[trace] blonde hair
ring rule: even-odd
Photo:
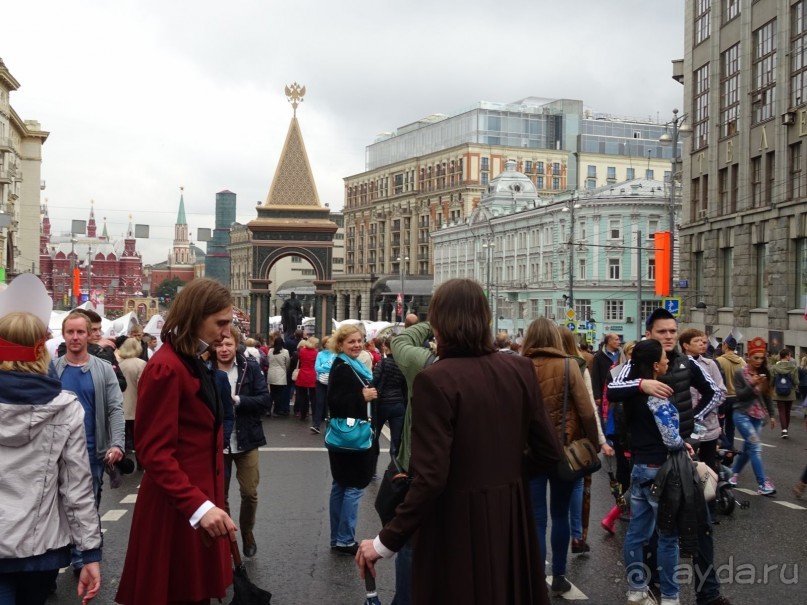
[[[241,339],[241,332],[239,328],[234,324],[230,324],[230,335],[234,342],[237,347],[240,343]],[[249,344],[249,339],[246,344],[248,346],[254,346],[254,339],[252,345]]]
[[[142,352],[142,346],[140,341],[134,337],[129,337],[124,342],[117,350],[117,354],[121,359],[125,359],[139,357]]]
[[[63,319],[62,326],[62,332],[66,331],[65,330],[66,322],[76,319],[80,319],[85,321],[88,334],[92,333],[92,322],[90,318],[83,312],[76,310],[71,312]]]
[[[329,343],[330,349],[335,353],[340,353],[343,344],[347,338],[355,333],[362,333],[360,329],[356,325],[350,324],[344,324],[335,331],[332,338]]]
[[[12,312],[0,318],[0,338],[14,344],[33,348],[38,347],[38,354],[35,361],[6,361],[0,362],[0,371],[12,371],[47,375],[50,359],[50,355],[43,342],[46,338],[47,330],[45,326],[39,318],[29,312]]]
[[[626,359],[630,359],[632,352],[638,342],[634,340],[628,342],[623,345],[623,354],[625,355]]]
[[[256,345],[256,340],[253,338],[247,338],[245,344],[248,347],[255,347]]]
[[[303,342],[306,342],[306,347],[309,348],[316,349],[320,342],[319,339],[314,336],[310,336],[306,341]]]

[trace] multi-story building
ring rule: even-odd
[[[42,130],[39,121],[21,119],[10,103],[10,93],[17,90],[20,85],[0,58],[0,268],[7,273],[32,272],[39,274],[40,192],[44,185],[41,176],[42,147],[49,134]]]
[[[181,193],[172,250],[169,252],[167,261],[148,267],[148,275],[149,291],[153,294],[164,280],[177,278],[187,282],[195,278],[204,276],[205,262],[204,258],[205,254],[201,249],[191,244],[189,229],[186,217],[184,199],[184,193]]]
[[[230,287],[230,258],[228,248],[230,241],[230,227],[235,223],[237,198],[236,194],[228,190],[216,193],[215,212],[215,227],[212,233],[212,239],[207,242],[207,252],[205,256],[205,276],[215,279],[225,286]]]
[[[735,326],[748,338],[763,336],[776,351],[785,343],[798,353],[807,352],[807,323],[803,317],[807,291],[807,147],[807,3],[803,0],[761,0],[753,2],[699,0],[686,3],[685,58],[674,63],[674,77],[684,82],[684,106],[694,132],[683,162],[684,201],[681,234],[681,278],[688,282],[689,290],[683,290],[687,322],[704,327],[722,340]],[[692,309],[698,301],[704,308]]]
[[[680,207],[680,196],[672,198],[665,182],[638,179],[609,186],[546,197],[540,196],[530,178],[515,169],[516,161],[509,161],[500,175],[491,182],[488,190],[467,222],[454,222],[433,232],[435,286],[451,278],[472,278],[485,285],[491,299],[497,328],[516,334],[524,330],[533,319],[541,315],[564,324],[571,321],[576,331],[587,331],[589,339],[598,339],[606,332],[614,332],[630,339],[640,336],[643,319],[662,302],[654,295],[655,263],[654,233],[666,229],[670,200]],[[566,317],[571,304],[575,317]]]
[[[593,189],[639,178],[658,179],[669,174],[672,149],[663,147],[658,139],[664,132],[664,125],[584,112],[582,100],[549,100],[530,97],[511,104],[479,103],[452,116],[435,115],[384,134],[366,149],[366,172],[345,178],[345,226],[346,246],[345,275],[336,278],[337,318],[375,318],[385,316],[389,301],[406,289],[408,307],[423,315],[433,288],[433,258],[430,234],[444,225],[461,224],[468,219],[492,180],[504,170],[506,161],[514,160],[516,170],[527,176],[540,197],[577,189]]]

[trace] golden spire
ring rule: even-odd
[[[302,103],[306,91],[305,87],[295,82],[291,85],[285,85],[285,94],[290,104],[292,105],[294,113],[294,117],[296,117],[296,108]]]

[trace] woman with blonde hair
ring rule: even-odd
[[[59,569],[69,565],[71,542],[81,553],[84,564],[78,577],[78,594],[85,604],[95,597],[100,587],[101,534],[87,452],[83,409],[75,394],[62,390],[60,381],[47,376],[50,356],[45,346],[46,326],[40,318],[28,312],[9,312],[0,319],[0,478],[0,497],[4,511],[0,518],[0,602],[33,605],[44,604],[55,583]]]
[[[137,386],[146,363],[141,357],[142,347],[141,341],[134,337],[126,339],[119,349],[115,352],[116,356],[120,361],[119,366],[127,382],[127,388],[123,393],[123,408],[125,423],[125,446],[128,452],[134,450],[134,428],[137,398]],[[138,460],[138,470],[143,470]]]
[[[318,352],[315,363],[315,369],[317,377],[316,394],[312,410],[312,422],[310,430],[313,434],[320,434],[322,422],[324,418],[329,376],[333,361],[336,355],[330,348],[329,344],[331,337],[326,334],[321,341],[322,350]]]
[[[299,370],[295,384],[295,400],[294,407],[295,417],[299,417],[301,422],[305,422],[309,415],[309,411],[316,406],[316,388],[317,378],[315,364],[318,354],[319,339],[313,336],[300,342],[298,349],[298,366]]]
[[[541,317],[532,322],[528,328],[523,343],[523,355],[532,360],[539,383],[544,405],[549,414],[555,434],[559,436],[562,444],[586,437],[599,449],[598,428],[595,412],[576,361],[569,358],[563,351],[563,343],[557,326],[548,319]],[[546,540],[547,516],[547,485],[550,499],[549,512],[552,518],[551,540],[552,548],[552,594],[557,596],[572,589],[565,576],[570,537],[570,506],[574,483],[565,481],[550,470],[536,474],[530,481],[533,511],[535,516],[542,556],[547,557]],[[565,426],[563,422],[563,405],[566,391],[568,398]]]

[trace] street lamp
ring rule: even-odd
[[[408,255],[403,257],[398,257],[397,262],[399,263],[399,267],[401,280],[401,300],[402,304],[401,309],[401,322],[404,323],[405,321],[406,308],[405,301],[405,286],[406,270],[405,265],[409,260]]]
[[[576,192],[566,203],[566,205],[560,211],[570,213],[570,223],[569,238],[568,242],[569,246],[569,291],[568,304],[570,309],[574,310],[574,239],[575,217],[575,210],[582,208],[577,202]]]
[[[678,109],[673,109],[673,119],[666,124],[667,130],[659,139],[659,143],[665,146],[672,145],[672,152],[670,182],[669,217],[670,244],[669,267],[669,296],[673,296],[674,284],[673,267],[674,269],[675,243],[675,177],[680,156],[679,140],[689,136],[693,130],[685,122],[687,115],[678,116]]]
[[[492,300],[491,281],[491,276],[492,254],[495,247],[495,243],[491,238],[484,241],[486,242],[482,244],[482,248],[486,250],[486,269],[487,273],[486,280],[486,287],[490,311],[492,312],[495,318],[494,305]]]

